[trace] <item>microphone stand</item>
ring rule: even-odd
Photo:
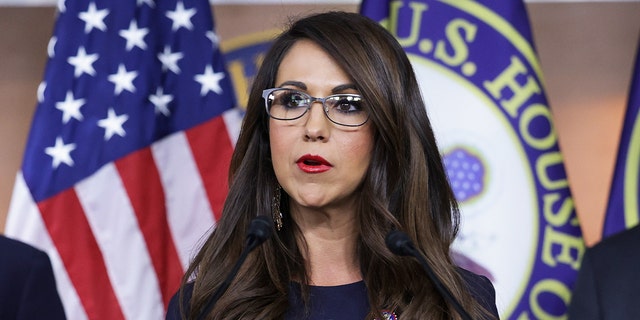
[[[208,299],[204,309],[200,313],[197,319],[204,319],[206,316],[213,308],[221,296],[222,296],[236,276],[240,268],[246,259],[249,253],[269,238],[273,232],[273,222],[268,216],[261,215],[252,220],[248,229],[246,239],[246,244],[239,258],[236,262],[231,271],[225,280],[217,289],[212,296]]]
[[[451,303],[454,308],[462,318],[464,320],[472,320],[471,316],[466,312],[462,306],[446,287],[438,278],[423,255],[417,250],[408,236],[402,232],[397,230],[393,230],[387,234],[386,241],[387,247],[395,254],[401,256],[411,256],[417,259],[425,271],[427,275],[434,284],[438,292],[442,295],[444,299]]]

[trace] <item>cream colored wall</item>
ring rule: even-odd
[[[545,86],[554,117],[577,210],[587,244],[593,244],[599,239],[618,142],[640,26],[640,2],[578,3],[536,3],[527,3],[537,49],[545,78]],[[0,7],[0,122],[0,222],[0,230],[3,230],[16,172],[19,168],[36,100],[36,89],[41,79],[46,57],[46,47],[54,21],[54,8],[12,8]],[[268,5],[261,6],[217,5],[214,9],[217,30],[223,41],[245,34],[282,26],[291,15],[301,15],[329,8],[357,11],[356,5],[313,6],[309,5]]]

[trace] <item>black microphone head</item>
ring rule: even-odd
[[[414,246],[408,235],[401,231],[397,230],[391,230],[387,235],[385,241],[387,246],[391,252],[397,255],[404,256],[409,256],[413,255]]]
[[[247,233],[247,239],[252,247],[255,247],[262,243],[272,236],[274,227],[273,222],[271,218],[265,215],[259,215],[253,219],[250,223]]]

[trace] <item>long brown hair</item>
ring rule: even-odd
[[[368,319],[383,318],[378,310],[385,309],[394,310],[403,319],[458,319],[457,312],[441,297],[416,260],[393,255],[385,246],[385,236],[392,229],[404,230],[429,262],[437,275],[473,318],[487,318],[487,312],[471,297],[449,254],[450,247],[458,231],[459,211],[447,178],[415,76],[407,56],[392,35],[374,21],[355,13],[329,12],[306,17],[295,22],[277,38],[268,52],[252,86],[243,125],[232,159],[229,177],[230,188],[220,221],[190,266],[183,280],[183,286],[195,276],[189,310],[183,310],[189,319],[195,318],[205,306],[207,299],[224,280],[243,250],[245,231],[251,219],[257,215],[269,215],[277,181],[271,163],[268,130],[268,118],[261,95],[262,90],[273,87],[280,62],[295,42],[301,39],[311,40],[325,50],[353,80],[366,103],[374,129],[374,147],[370,166],[359,190],[360,198],[357,214],[360,230],[357,247],[363,278],[367,286],[371,310]],[[274,237],[250,254],[234,281],[209,314],[208,319],[281,319],[288,308],[288,289],[292,279],[300,280],[305,293],[308,282],[308,272],[303,258],[304,242],[298,228],[287,213],[288,196],[282,191],[284,226]]]

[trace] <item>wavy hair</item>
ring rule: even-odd
[[[368,319],[383,318],[378,309],[394,310],[403,319],[459,319],[453,308],[443,299],[417,262],[412,259],[395,256],[385,247],[385,236],[392,228],[405,231],[431,265],[435,273],[474,318],[487,318],[489,313],[470,296],[450,256],[450,247],[458,231],[459,212],[452,190],[449,185],[439,151],[412,67],[405,53],[394,37],[377,23],[356,13],[327,12],[306,17],[295,22],[277,38],[266,55],[253,83],[241,132],[232,158],[229,176],[230,187],[221,218],[183,277],[183,287],[194,277],[193,291],[188,310],[182,310],[184,318],[193,319],[204,309],[207,299],[224,280],[243,250],[245,232],[251,219],[258,215],[271,215],[271,203],[277,182],[271,161],[268,131],[269,120],[261,95],[262,90],[273,87],[279,65],[293,44],[302,39],[313,41],[328,53],[351,78],[366,101],[374,131],[374,145],[370,166],[360,187],[357,214],[359,229],[357,252],[371,307]],[[281,319],[288,308],[288,289],[292,279],[300,279],[304,296],[308,291],[308,270],[303,258],[306,247],[299,229],[287,212],[288,195],[282,190],[284,228],[251,254],[226,292],[208,315],[207,319]]]

